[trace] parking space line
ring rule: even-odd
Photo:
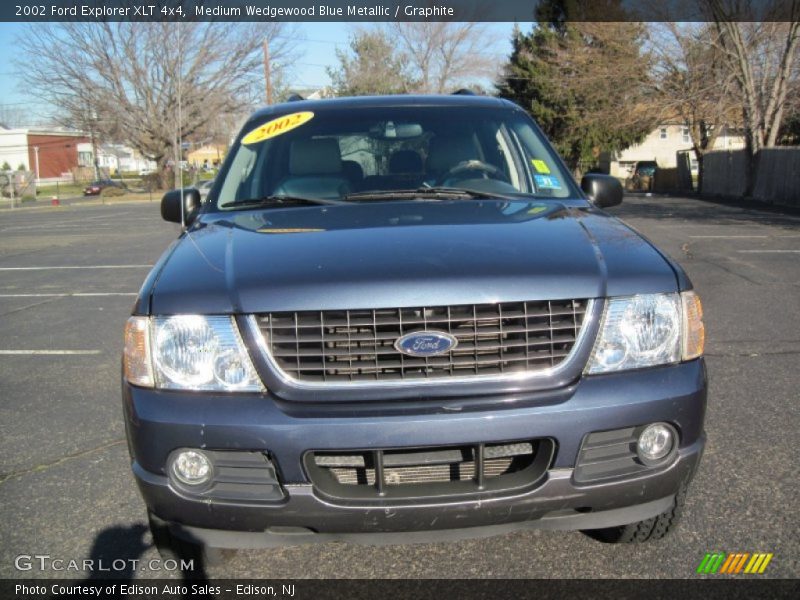
[[[10,294],[0,294],[0,298],[17,298],[40,297],[94,297],[117,296],[137,296],[137,292],[76,292],[74,293],[32,293]]]
[[[101,222],[88,224],[77,221],[63,221],[55,224],[45,223],[40,223],[33,225],[26,225],[12,226],[1,228],[0,232],[29,231],[27,232],[35,233],[39,230],[50,232],[56,230],[60,232],[66,229],[89,229],[94,230],[100,228],[112,228],[119,229],[119,225],[116,221],[105,223]],[[151,223],[155,220],[151,218],[127,218],[126,225],[132,222]]]
[[[31,228],[60,226],[70,224],[84,225],[86,221],[93,221],[105,219],[114,220],[126,215],[123,213],[111,215],[105,214],[79,218],[75,219],[53,219],[54,226],[44,222],[40,222],[35,224],[14,226],[11,228],[20,229],[29,229]]]
[[[49,266],[27,267],[0,267],[0,271],[28,271],[51,270],[66,270],[89,269],[118,269],[141,268],[152,268],[153,264],[134,264],[132,265],[98,265],[76,266]]]
[[[770,237],[766,235],[693,235],[689,238],[702,239],[757,239],[755,238],[762,239]]]
[[[751,250],[737,250],[738,253],[749,253],[751,254],[762,253],[766,254],[771,253],[776,253],[780,254],[785,253],[800,253],[800,250],[780,250],[758,249],[753,249]]]
[[[57,227],[40,225],[28,227],[9,227],[0,229],[0,232],[6,232],[11,233],[24,231],[26,235],[33,234],[38,235],[42,232],[47,232],[51,233],[55,231],[58,233],[62,233],[68,230],[88,230],[95,231],[99,229],[119,229],[118,225],[112,223],[102,224],[93,224],[89,227],[82,225],[60,224]]]
[[[101,354],[101,350],[0,350],[0,355],[96,355]]]

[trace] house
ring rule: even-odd
[[[186,158],[188,164],[196,168],[211,167],[218,167],[226,155],[227,147],[219,144],[208,144],[197,148],[187,153]]]
[[[6,163],[15,170],[21,167],[27,171],[32,171],[40,182],[72,180],[72,170],[79,166],[78,155],[80,145],[88,142],[88,137],[82,132],[56,128],[8,128],[0,127],[0,165]]]
[[[112,174],[120,172],[138,173],[155,171],[157,167],[156,162],[146,158],[138,151],[125,145],[119,144],[101,144],[97,148],[98,167]],[[89,148],[90,152],[89,157],[89,163],[84,166],[91,166],[91,148]]]
[[[697,166],[692,149],[692,142],[689,128],[677,120],[663,123],[650,132],[643,141],[615,154],[604,153],[601,157],[601,168],[606,172],[617,177],[626,178],[631,175],[636,161],[656,161],[661,168],[675,168],[677,164],[677,153],[684,151],[689,151],[692,172],[697,172]],[[735,129],[726,127],[717,138],[714,145],[715,150],[744,148],[744,136]]]

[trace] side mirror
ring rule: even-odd
[[[603,208],[619,205],[622,201],[623,197],[623,190],[619,180],[612,176],[603,174],[597,174],[591,173],[584,176],[581,181],[581,188],[596,207]]]
[[[185,188],[182,190],[178,189],[167,192],[163,197],[161,201],[161,215],[163,219],[170,222],[181,223],[181,191],[183,196],[183,217],[184,225],[187,227],[193,222],[198,212],[201,202],[200,192],[195,188]]]

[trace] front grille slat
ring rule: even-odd
[[[290,378],[317,382],[344,383],[352,381],[372,381],[490,375],[540,371],[558,366],[572,351],[578,339],[589,304],[588,300],[553,300],[488,304],[295,312],[279,312],[257,315],[256,319],[274,364]],[[443,354],[424,357],[409,356],[397,351],[394,346],[397,339],[409,332],[439,331],[451,334],[459,343]]]
[[[474,490],[481,491],[488,486],[503,487],[504,477],[529,472],[532,479],[538,477],[547,464],[543,462],[535,473],[531,470],[539,452],[544,452],[543,458],[547,459],[550,441],[535,441],[500,443],[480,443],[468,445],[432,448],[380,449],[341,452],[329,451],[312,452],[305,458],[312,482],[322,490],[335,491],[342,497],[350,495],[357,487],[376,497],[388,495],[405,486],[418,486],[406,492],[412,496],[424,496],[432,492],[430,488],[419,487],[419,484],[447,484],[472,485]]]

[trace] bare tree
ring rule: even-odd
[[[105,140],[125,142],[159,164],[163,172],[162,184],[166,184],[167,163],[179,157],[177,146],[178,133],[187,138],[200,133],[206,127],[253,104],[263,88],[261,44],[264,38],[270,40],[272,60],[281,63],[293,49],[282,33],[286,30],[282,23],[240,23],[206,22],[177,23],[155,22],[86,23],[32,24],[18,41],[21,52],[18,67],[29,90],[41,90],[43,95],[59,112],[64,123],[79,127]]]
[[[800,41],[800,0],[790,0],[790,19],[786,22],[771,22],[768,10],[760,22],[746,13],[750,6],[736,1],[710,0],[710,6],[718,36],[718,46],[730,69],[739,91],[746,146],[749,155],[745,195],[751,195],[754,190],[758,151],[775,145],[782,125],[788,90],[797,77],[797,65]]]
[[[481,79],[495,79],[503,60],[493,53],[493,37],[488,33],[486,24],[475,22],[395,22],[386,26],[388,37],[395,40],[398,50],[405,55],[417,83],[415,91],[422,93],[446,93],[458,88],[470,85]]]
[[[0,127],[15,128],[19,127],[25,124],[31,124],[26,122],[27,112],[17,105],[11,104],[0,104]]]
[[[705,155],[714,148],[719,135],[725,130],[740,123],[742,118],[738,117],[734,75],[727,67],[718,47],[718,34],[711,23],[652,23],[650,39],[655,58],[656,74],[653,80],[664,118],[678,118],[688,129],[692,142],[692,146],[698,165],[698,190],[702,191]]]
[[[503,60],[493,53],[493,37],[489,35],[485,24],[476,22],[449,23],[441,22],[397,22],[363,29],[357,29],[351,37],[350,48],[346,51],[337,51],[338,66],[327,70],[339,95],[357,95],[413,92],[427,94],[446,93],[465,86],[476,86],[481,80],[492,81],[496,76]]]

